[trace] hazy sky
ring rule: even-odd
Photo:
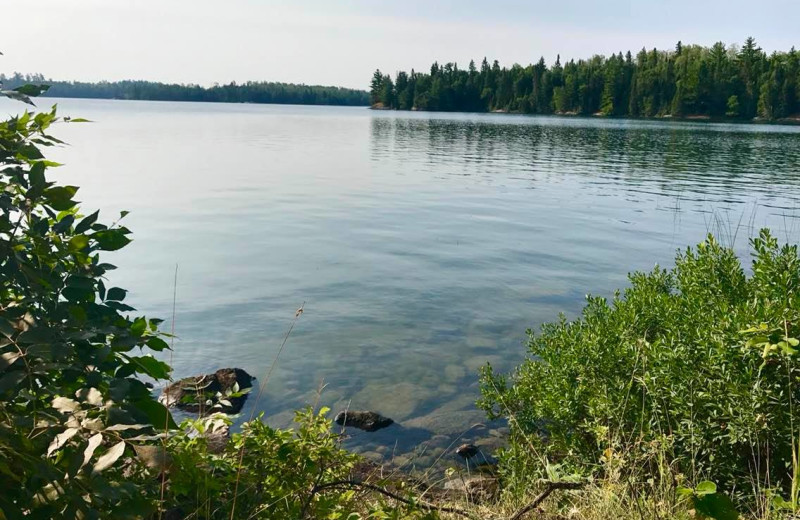
[[[550,63],[557,55],[576,58],[644,47],[672,48],[677,41],[709,45],[717,41],[739,43],[750,34],[769,52],[800,45],[800,0],[553,0],[439,0],[55,0],[1,0],[0,71],[38,72],[57,79],[140,79],[207,84],[249,80],[267,80],[338,85],[365,88],[373,71],[426,70],[434,60],[467,64],[470,58],[498,59],[502,64],[529,63],[543,55]]]

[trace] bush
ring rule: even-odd
[[[357,458],[339,447],[339,436],[331,432],[331,422],[325,418],[325,408],[317,414],[309,409],[296,414],[297,430],[280,430],[269,427],[259,419],[246,422],[218,454],[208,448],[208,429],[219,428],[222,420],[216,417],[188,421],[182,425],[182,431],[170,439],[169,452],[171,458],[166,503],[183,517],[189,516],[200,519],[220,518],[313,518],[346,519],[356,510],[355,491],[339,488],[332,488],[317,492],[315,486],[348,478]]]
[[[43,158],[42,149],[62,143],[47,132],[57,122],[80,121],[57,117],[56,108],[44,113],[27,112],[0,124],[0,489],[0,506],[5,518],[93,518],[113,511],[116,517],[139,516],[151,510],[152,504],[143,499],[137,487],[122,477],[122,461],[134,453],[133,446],[153,444],[155,432],[174,425],[168,411],[153,399],[150,389],[136,376],[144,375],[157,380],[167,378],[171,368],[143,352],[163,350],[168,347],[157,328],[160,321],[128,316],[134,309],[123,302],[127,291],[105,285],[105,274],[116,267],[100,261],[100,252],[117,250],[129,244],[129,230],[119,224],[101,225],[97,212],[82,216],[74,199],[78,187],[57,185],[47,180],[47,171],[58,165]],[[29,102],[43,87],[23,87],[2,94]]]
[[[630,275],[631,286],[608,302],[604,298],[590,297],[580,319],[546,324],[538,336],[529,331],[529,357],[511,376],[498,375],[488,366],[481,375],[482,395],[479,405],[493,417],[508,417],[511,428],[511,446],[503,455],[503,469],[512,489],[522,490],[554,460],[583,473],[607,473],[610,460],[621,460],[629,473],[646,480],[664,469],[661,459],[692,483],[711,477],[727,490],[752,498],[767,488],[789,489],[793,476],[794,407],[800,396],[796,350],[800,328],[800,262],[796,245],[781,246],[765,229],[751,243],[754,256],[751,276],[747,276],[733,250],[719,245],[712,237],[677,257],[675,268]]]

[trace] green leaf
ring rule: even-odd
[[[153,350],[160,351],[169,349],[169,345],[165,341],[158,337],[151,337],[146,341],[147,346]]]
[[[69,241],[68,246],[71,252],[78,252],[84,250],[89,244],[89,238],[84,235],[77,235],[72,237]]]
[[[695,489],[695,493],[699,496],[702,496],[716,493],[717,489],[716,484],[710,481],[703,481],[698,484]]]
[[[141,317],[135,319],[130,328],[130,332],[135,336],[140,337],[143,335],[146,330],[147,326],[147,322],[145,318]]]
[[[772,502],[774,507],[779,510],[788,510],[790,511],[794,509],[791,502],[787,501],[779,495],[774,495],[772,498]]]
[[[119,229],[109,229],[107,230],[97,231],[91,237],[96,240],[101,250],[110,251],[115,251],[121,249],[132,241]]]
[[[764,344],[769,342],[769,337],[761,335],[763,336],[755,336],[749,339],[746,344],[747,346],[760,348]]]
[[[66,284],[69,287],[79,288],[83,289],[94,290],[95,282],[93,278],[89,278],[82,276],[77,276],[73,275],[67,279]]]
[[[44,196],[50,206],[59,211],[67,210],[73,207],[77,204],[72,198],[77,192],[79,188],[72,186],[56,186],[48,189],[44,192]]]
[[[134,311],[136,309],[123,303],[115,301],[106,301],[105,304],[108,307],[116,310],[120,312]]]
[[[702,515],[717,520],[738,520],[739,514],[730,498],[723,494],[719,493],[714,493],[698,497],[694,502],[695,509]]]
[[[79,223],[75,228],[75,233],[80,234],[85,232],[89,230],[91,226],[98,218],[99,214],[99,210],[86,217],[82,219]]]
[[[31,160],[43,159],[44,157],[39,149],[34,145],[29,143],[25,145],[19,146],[17,149],[18,154],[26,159]]]
[[[792,356],[797,354],[798,352],[799,351],[789,346],[789,343],[786,341],[780,341],[777,345],[785,355],[787,355]]]
[[[89,302],[94,301],[95,293],[93,288],[75,287],[66,287],[60,292],[69,302]]]
[[[145,356],[132,356],[129,358],[130,362],[134,364],[137,372],[146,374],[154,379],[167,379],[171,370],[170,366],[160,361],[151,356],[147,355]]]
[[[127,291],[123,289],[117,287],[113,287],[108,290],[106,296],[106,300],[117,301],[123,301],[126,295]]]
[[[44,162],[40,161],[34,164],[31,168],[29,173],[30,183],[32,187],[39,190],[43,190],[46,182],[44,173],[46,168]]]
[[[52,227],[53,231],[59,234],[63,234],[70,229],[75,220],[74,215],[67,215],[62,218]]]
[[[158,430],[163,430],[165,426],[169,429],[177,429],[178,427],[168,409],[162,404],[156,401],[152,399],[143,399],[133,403],[134,407],[146,415],[152,426]]]

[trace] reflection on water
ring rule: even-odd
[[[335,408],[373,409],[400,423],[382,432],[358,435],[349,443],[372,456],[429,464],[483,416],[475,408],[477,371],[488,362],[508,371],[524,356],[525,329],[581,310],[585,293],[608,295],[626,283],[626,272],[670,264],[676,251],[715,231],[745,254],[747,235],[764,224],[796,239],[800,172],[800,128],[510,116],[371,112],[355,108],[61,100],[61,111],[97,121],[91,125],[69,125],[55,132],[72,144],[53,157],[67,164],[58,175],[66,182],[79,184],[86,209],[100,207],[109,220],[121,209],[133,210],[127,223],[135,232],[135,243],[112,259],[121,266],[111,281],[132,290],[128,299],[146,314],[170,317],[174,264],[179,264],[177,341],[173,359],[178,377],[235,365],[263,377],[298,306],[306,306],[260,402],[251,399],[244,413],[260,408],[272,424],[288,425],[293,409],[318,402]],[[503,432],[494,425],[472,428],[462,437],[491,447]]]
[[[588,184],[612,184],[635,193],[641,190],[659,195],[681,195],[700,202],[706,201],[712,195],[731,195],[735,201],[747,203],[755,193],[766,199],[782,199],[774,190],[776,183],[796,186],[800,179],[797,129],[773,126],[671,123],[635,121],[549,118],[528,118],[507,116],[503,120],[493,121],[482,118],[460,121],[445,119],[378,117],[372,119],[373,156],[376,161],[389,160],[399,154],[412,154],[416,160],[429,165],[432,174],[474,176],[483,181],[504,184],[534,185],[553,176],[569,175],[591,177]]]

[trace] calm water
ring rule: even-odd
[[[225,366],[239,366],[263,378],[298,307],[305,301],[305,313],[296,325],[261,401],[250,400],[274,425],[288,425],[292,409],[316,402],[318,389],[325,385],[319,401],[334,408],[372,409],[394,418],[402,426],[351,441],[358,449],[408,462],[410,449],[429,446],[415,461],[424,466],[483,415],[475,410],[477,370],[488,361],[507,371],[522,359],[526,328],[580,311],[585,293],[608,295],[625,284],[627,272],[671,264],[677,249],[699,241],[712,230],[746,254],[747,236],[764,225],[795,241],[800,230],[800,128],[785,127],[545,118],[498,115],[458,115],[374,112],[357,108],[60,100],[61,113],[93,119],[94,125],[66,125],[53,132],[72,144],[52,154],[67,165],[57,173],[63,181],[80,185],[85,211],[100,207],[109,221],[125,208],[136,242],[112,258],[120,267],[111,281],[130,290],[129,301],[147,315],[171,317],[174,268],[178,264],[175,376],[192,375]],[[499,432],[473,428],[463,438],[487,441]],[[7,102],[0,105],[3,114],[18,107]]]

